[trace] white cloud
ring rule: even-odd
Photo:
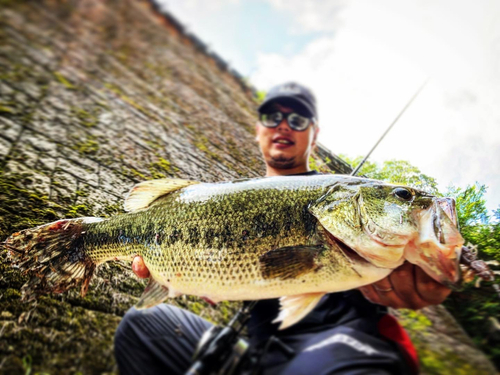
[[[279,11],[284,12],[288,12],[295,23],[290,23],[290,29],[293,33],[314,32],[320,31],[325,32],[335,31],[342,22],[339,16],[347,3],[347,0],[332,0],[328,1],[322,0],[267,0]]]
[[[312,42],[299,54],[290,58],[274,54],[259,54],[258,67],[250,80],[262,90],[284,81],[296,80],[310,86],[318,96],[321,130],[320,141],[337,153],[346,153],[354,156],[366,153],[428,75],[432,77],[430,82],[373,155],[374,160],[405,159],[420,167],[422,171],[437,178],[444,186],[451,184],[464,186],[478,181],[491,187],[487,196],[489,208],[496,208],[500,203],[500,177],[497,171],[500,158],[500,44],[500,2],[493,0],[483,0],[475,2],[442,0],[432,2],[387,0],[373,2],[366,0],[348,2],[342,13],[342,26],[333,34],[325,34]],[[331,26],[321,7],[299,9],[294,13],[296,22],[306,25],[308,20],[316,20],[306,26],[327,32]],[[282,7],[287,7],[282,0],[268,0]],[[301,12],[310,14],[306,17],[301,16]]]
[[[500,175],[497,171],[500,151],[500,24],[500,0],[477,0],[473,3],[467,0],[330,0],[267,0],[276,13],[271,15],[290,28],[297,38],[277,39],[277,51],[287,51],[288,56],[258,53],[256,57],[257,67],[253,69],[253,56],[244,45],[232,43],[220,36],[228,31],[243,32],[227,22],[241,9],[252,10],[251,6],[264,3],[245,0],[183,1],[159,0],[203,40],[207,41],[221,56],[235,62],[235,67],[245,75],[252,71],[250,79],[259,89],[269,89],[272,85],[289,80],[296,80],[310,86],[318,97],[321,128],[320,141],[337,153],[356,155],[365,154],[406,103],[427,76],[431,77],[429,84],[374,153],[371,160],[405,159],[421,168],[423,172],[435,177],[445,186],[451,183],[463,186],[476,181],[489,185],[488,202],[490,209],[500,205]],[[302,33],[318,36],[297,55],[291,54]],[[252,18],[257,27],[270,28],[268,16],[264,22],[254,11]]]

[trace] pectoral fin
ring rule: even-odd
[[[306,316],[310,312],[311,312],[325,294],[326,293],[310,293],[298,295],[280,297],[280,312],[277,318],[272,322],[275,323],[281,322],[279,329],[281,330],[287,328],[296,323]]]
[[[317,262],[317,258],[325,248],[323,245],[287,247],[270,250],[259,257],[259,261],[261,266],[261,271],[264,279],[278,278],[283,280],[296,278],[305,273],[313,272],[321,267]]]
[[[163,301],[172,296],[172,292],[165,286],[161,285],[157,282],[151,278],[148,285],[141,296],[140,300],[138,302],[135,306],[138,309],[142,309],[152,307],[163,302]]]

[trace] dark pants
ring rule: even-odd
[[[170,305],[162,304],[152,308],[143,310],[130,309],[124,317],[118,328],[115,338],[115,352],[120,374],[183,374],[191,364],[191,358],[200,337],[212,324],[189,312]],[[295,358],[289,359],[279,350],[271,349],[263,359],[264,374],[347,374],[351,375],[372,374],[407,374],[407,367],[395,345],[387,340],[367,334],[349,327],[339,326],[321,332],[296,334],[280,337],[283,342],[294,349],[296,353]]]

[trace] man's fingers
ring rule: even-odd
[[[370,302],[381,305],[390,307],[397,308],[405,307],[403,301],[396,295],[392,286],[389,279],[385,278],[386,279],[381,280],[376,283],[359,288],[363,294]]]
[[[366,285],[366,286],[359,288],[365,298],[372,303],[377,304],[381,304],[379,300],[379,298],[374,288],[370,285]]]
[[[399,308],[406,307],[404,299],[403,301],[396,292],[396,287],[391,281],[390,277],[387,277],[371,285],[378,297],[380,304],[391,307],[395,308]]]
[[[151,275],[143,260],[141,256],[136,256],[133,260],[132,265],[132,269],[136,276],[140,278],[147,278]]]
[[[420,295],[417,291],[418,287],[415,272],[416,268],[412,263],[405,262],[405,263],[393,271],[389,277],[393,285],[395,285],[395,292],[402,301],[404,301],[404,308],[419,309],[429,305],[429,303],[422,299]]]
[[[417,291],[420,297],[428,304],[436,305],[442,303],[448,296],[451,292],[451,289],[436,281],[429,276],[419,267],[415,266],[415,276]]]
[[[450,294],[451,290],[434,280],[429,276],[419,267],[406,262],[392,272],[389,276],[373,284],[359,288],[366,298],[373,303],[395,308],[402,308],[419,309],[431,305],[442,303],[446,297]]]

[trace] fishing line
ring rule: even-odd
[[[429,78],[427,78],[415,93],[413,96],[386,130],[381,136],[372,148],[364,158],[350,175],[355,176],[359,171],[362,166],[370,156],[371,154],[387,134],[397,122],[403,114],[415,99],[418,96],[429,80]]]

